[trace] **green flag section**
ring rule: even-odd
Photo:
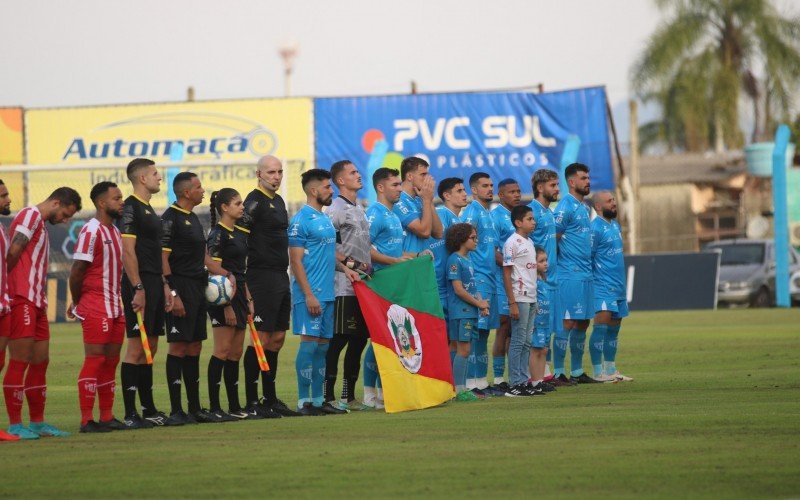
[[[393,265],[376,272],[370,280],[354,284],[354,289],[370,333],[383,387],[385,408],[388,413],[420,409],[438,405],[450,400],[454,395],[453,377],[444,318],[439,298],[431,256],[425,256]]]

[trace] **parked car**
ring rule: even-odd
[[[775,304],[775,256],[773,240],[723,240],[705,245],[704,251],[721,251],[718,288],[718,305],[749,305],[753,307],[769,307]],[[800,276],[800,254],[791,247],[789,262],[789,272],[792,282]],[[800,283],[790,283],[793,304],[800,302]]]

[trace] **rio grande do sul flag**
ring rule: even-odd
[[[372,279],[354,284],[354,289],[368,327],[380,373],[384,395],[385,411],[391,413],[427,408],[449,401],[454,395],[453,378],[445,325],[431,257],[425,256],[390,266],[374,273]]]

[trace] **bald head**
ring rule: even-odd
[[[268,155],[260,158],[257,164],[256,175],[257,175],[259,187],[270,193],[275,193],[278,189],[282,181],[283,173],[282,164],[279,159],[272,155]]]
[[[615,219],[617,216],[617,205],[614,193],[610,191],[600,191],[593,194],[592,199],[594,208],[596,212],[606,219]]]

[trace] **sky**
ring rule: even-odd
[[[659,21],[659,13],[650,0],[500,0],[492,2],[469,0],[339,1],[157,0],[120,1],[116,0],[0,0],[0,106],[50,107],[185,100],[187,86],[194,86],[197,100],[282,96],[283,92],[283,68],[277,47],[296,43],[299,49],[293,79],[293,95],[324,96],[407,93],[414,79],[420,92],[519,88],[543,84],[547,91],[605,84],[622,141],[627,143],[629,86],[629,69]]]

